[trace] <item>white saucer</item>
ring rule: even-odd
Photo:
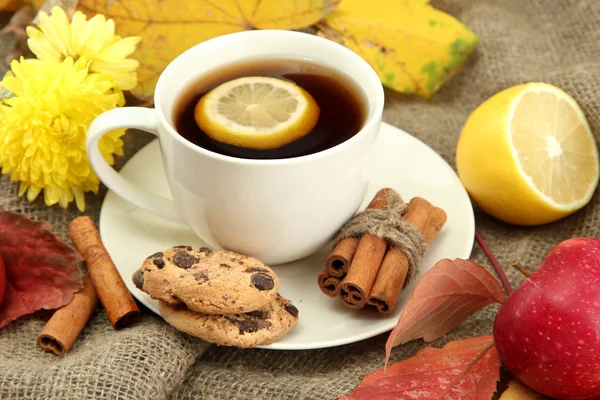
[[[446,225],[430,246],[422,261],[421,273],[429,269],[441,258],[469,258],[474,238],[474,217],[470,199],[454,171],[437,153],[417,139],[403,131],[384,123],[374,149],[375,155],[370,177],[370,185],[362,207],[366,205],[377,191],[384,187],[394,188],[406,201],[415,196],[423,197],[445,210],[448,217]],[[323,250],[309,258],[273,268],[279,278],[281,295],[291,300],[299,310],[300,319],[296,328],[281,340],[263,348],[289,350],[312,349],[342,345],[372,337],[392,329],[395,325],[416,281],[403,290],[392,315],[384,315],[364,310],[352,310],[343,306],[339,298],[329,298],[321,292],[317,284],[317,276],[323,268],[327,252]],[[99,227],[102,240],[133,296],[158,315],[158,303],[133,285],[131,276],[145,258],[152,253],[180,244],[202,246],[203,242],[189,229],[162,219],[134,206],[110,191],[106,196],[101,210]],[[122,175],[144,188],[166,197],[171,197],[164,176],[158,141],[154,140],[132,157],[121,171]]]

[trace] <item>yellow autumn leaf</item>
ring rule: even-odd
[[[15,12],[27,6],[32,6],[35,11],[39,10],[45,2],[56,2],[60,0],[0,0],[0,12]]]
[[[15,12],[24,7],[31,4],[31,0],[0,0],[0,12]]]
[[[138,72],[138,85],[131,93],[138,98],[145,100],[151,99],[159,75],[170,62],[184,51],[203,41],[225,34],[252,29],[297,29],[312,25],[334,10],[340,0],[150,0],[79,0],[78,9],[90,17],[99,13],[115,21],[116,33],[121,36],[140,36],[142,39],[135,52],[131,57],[140,61]]]
[[[338,8],[319,24],[323,36],[339,42],[359,54],[375,69],[384,85],[399,92],[419,95],[428,98],[459,70],[478,43],[478,36],[454,18],[430,6],[427,0],[342,0]]]
[[[524,385],[516,379],[512,379],[509,383],[507,390],[504,391],[499,399],[500,400],[544,400],[549,399],[543,395],[536,392]]]

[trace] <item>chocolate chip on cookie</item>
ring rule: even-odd
[[[195,272],[197,273],[193,273],[192,275],[196,281],[206,282],[208,280],[208,276],[205,273],[201,272]]]
[[[199,250],[199,252],[204,253],[209,256],[213,254],[214,252],[214,250],[210,248],[206,247],[201,247]]]
[[[294,305],[290,303],[286,303],[284,306],[284,308],[291,316],[295,318],[298,317],[298,310]]]
[[[246,267],[246,272],[250,272],[248,273],[255,272],[267,272],[269,271],[264,268],[260,267],[248,267],[247,269]]]
[[[237,326],[239,334],[243,335],[246,333],[254,333],[260,330],[265,329],[272,327],[272,323],[270,321],[266,321],[258,319],[242,320],[232,317],[226,315],[225,318],[230,321],[233,325]]]
[[[184,245],[177,245],[172,248],[185,249],[189,251],[193,250],[192,249],[192,246]]]
[[[267,273],[260,272],[254,274],[251,281],[253,286],[262,291],[267,291],[273,289],[275,284],[273,278]]]
[[[222,262],[219,266],[223,268],[227,268],[228,269],[232,268],[229,264],[223,263]]]
[[[164,267],[165,264],[163,258],[164,256],[163,252],[157,252],[145,258],[148,260],[152,260],[152,263],[158,267],[159,269]]]
[[[134,284],[138,289],[142,289],[144,282],[144,274],[142,270],[137,270],[134,274],[132,279]]]
[[[189,269],[195,264],[199,262],[198,258],[191,255],[186,252],[182,251],[178,251],[173,257],[173,263],[178,267],[184,269]]]
[[[253,317],[260,319],[267,319],[270,317],[270,313],[268,311],[264,310],[260,309],[262,310],[257,310],[246,313],[245,314],[245,315]]]

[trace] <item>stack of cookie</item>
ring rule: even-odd
[[[190,246],[177,246],[154,254],[146,259],[132,277],[135,286],[154,299],[159,300],[159,311],[164,319],[176,329],[218,345],[248,348],[273,343],[281,338],[294,328],[298,320],[298,309],[289,301],[278,294],[278,278],[272,270],[257,259],[228,251],[215,250],[204,247],[195,249]]]

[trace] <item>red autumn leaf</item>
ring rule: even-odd
[[[494,345],[492,335],[454,341],[441,348],[427,347],[421,350],[414,356],[405,360],[396,362],[390,366],[386,370],[382,369],[365,376],[359,385],[347,396],[341,396],[337,400],[393,400],[408,399],[431,400],[479,400],[490,399],[496,391],[496,384],[499,379],[501,362]]]
[[[7,287],[6,274],[4,263],[1,257],[0,258],[0,306],[2,303],[6,290]]]
[[[7,284],[5,295],[0,307],[0,328],[4,327],[13,320],[41,309],[54,309],[62,307],[70,302],[74,293],[82,287],[81,281],[82,272],[78,265],[82,258],[78,253],[60,238],[51,232],[48,224],[32,220],[21,214],[0,211],[0,253],[5,264]]]
[[[386,365],[388,360],[392,347],[419,338],[423,338],[425,342],[436,340],[457,326],[467,317],[485,306],[495,303],[502,303],[505,298],[501,285],[485,268],[469,260],[455,259],[454,261],[447,259],[442,259],[419,280],[386,344]]]

